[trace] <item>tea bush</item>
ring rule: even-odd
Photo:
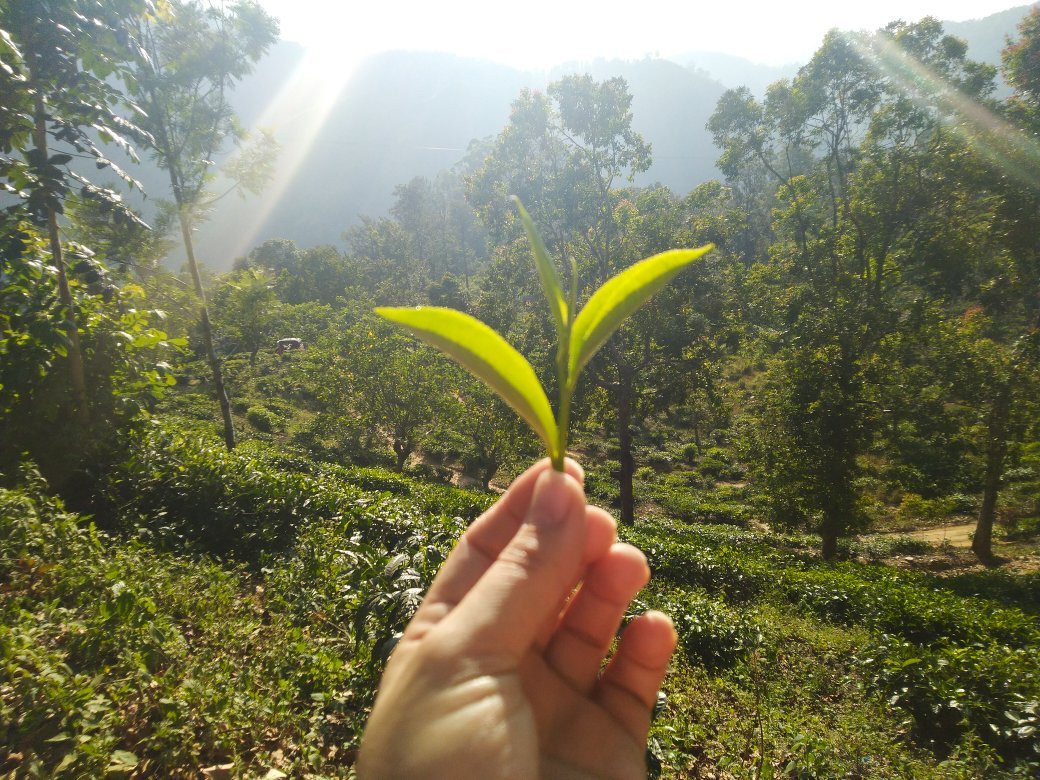
[[[253,427],[262,432],[269,433],[273,432],[279,425],[280,420],[276,414],[265,407],[261,406],[251,406],[246,411],[245,415],[246,419]]]
[[[235,761],[237,772],[263,774],[267,765],[336,777],[346,773],[382,665],[453,543],[495,496],[424,482],[381,469],[338,466],[251,440],[231,453],[193,428],[154,427],[133,439],[98,489],[96,522],[123,535],[109,538],[44,495],[42,486],[0,493],[0,659],[0,719],[11,725],[3,748],[22,757],[18,776],[96,775],[113,772],[165,775],[197,771],[199,762]],[[1037,576],[987,572],[944,579],[852,562],[822,565],[809,535],[760,533],[729,525],[688,525],[658,521],[621,529],[621,536],[645,550],[656,578],[641,600],[671,613],[680,635],[683,661],[745,698],[760,674],[805,674],[781,624],[830,637],[814,651],[834,669],[775,691],[818,685],[817,696],[885,696],[909,721],[917,745],[1002,758],[1008,772],[1036,773],[1038,673]],[[790,767],[841,767],[823,714],[814,726],[788,719],[789,701],[774,710],[776,744]],[[845,633],[852,651],[827,649]],[[893,536],[887,552],[906,543]]]
[[[1008,761],[1020,763],[1028,775],[1034,751],[1040,750],[1040,731],[1033,729],[1034,703],[1040,696],[1040,626],[1031,614],[998,604],[1036,598],[1029,590],[1036,576],[1007,575],[950,583],[881,566],[852,563],[824,564],[802,552],[804,540],[792,535],[760,534],[723,526],[672,527],[665,524],[647,524],[624,535],[645,550],[656,578],[684,592],[684,597],[668,597],[685,653],[692,661],[718,670],[737,661],[750,645],[742,643],[750,623],[734,607],[754,603],[790,604],[811,618],[871,631],[877,639],[859,656],[872,684],[911,717],[918,740],[943,752],[960,739],[982,739]],[[724,601],[704,601],[703,591]],[[979,597],[955,594],[975,590]]]
[[[659,488],[653,494],[655,499],[667,513],[671,517],[688,523],[725,524],[740,526],[747,526],[751,516],[748,505],[741,503],[701,499],[697,494],[684,490],[679,491]]]
[[[1020,609],[1033,614],[1040,613],[1040,571],[1021,574],[1014,574],[999,570],[985,570],[956,575],[951,577],[933,578],[930,582],[934,587],[948,590],[958,595],[982,598]]]
[[[1040,732],[1037,728],[1037,708],[1040,701],[1040,666],[1034,649],[1014,649],[1002,646],[948,647],[934,650],[885,634],[873,646],[862,650],[861,662],[878,687],[890,694],[889,702],[911,713],[919,739],[943,747],[949,746],[965,729],[970,728],[985,741],[995,746],[1005,758],[1026,760],[1021,769],[1040,769]]]
[[[762,642],[762,629],[743,611],[735,610],[720,599],[712,598],[703,592],[671,590],[659,595],[653,605],[671,616],[679,637],[681,650],[689,661],[716,672],[731,667]]]
[[[356,517],[356,502],[363,491],[345,484],[316,479],[305,473],[280,470],[269,465],[259,450],[247,448],[229,452],[216,441],[156,427],[130,443],[124,458],[114,466],[100,486],[94,513],[108,526],[138,535],[165,548],[199,552],[256,564],[265,553],[286,549],[298,527],[310,520]]]
[[[351,660],[351,646],[318,626],[305,630],[289,625],[281,614],[265,610],[261,587],[257,591],[243,575],[203,560],[190,561],[152,552],[137,542],[116,542],[35,489],[0,491],[0,615],[0,719],[5,725],[0,741],[9,771],[20,777],[180,776],[197,775],[199,765],[232,761],[241,772],[264,774],[264,767],[327,769],[330,776],[341,773],[328,757],[356,740],[364,716],[354,692],[374,687],[366,671]]]
[[[892,634],[919,644],[984,644],[997,643],[1019,648],[1040,645],[1040,632],[1035,619],[1016,609],[1002,608],[982,600],[955,596],[914,581],[908,582],[892,571],[849,564],[840,564],[832,568],[785,571],[778,580],[789,598],[816,616],[832,621],[866,626],[877,631]]]

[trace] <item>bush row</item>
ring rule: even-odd
[[[229,452],[215,440],[157,425],[128,441],[126,452],[99,484],[93,510],[102,526],[136,534],[164,549],[196,552],[257,565],[290,549],[299,531],[312,522],[349,525],[366,539],[392,545],[401,522],[434,515],[472,519],[491,503],[491,497],[439,485],[426,484],[381,470],[348,468],[315,463],[305,458],[273,454],[257,441]]]
[[[643,548],[657,577],[690,593],[670,601],[686,655],[716,669],[742,657],[751,625],[741,613],[721,602],[703,601],[701,589],[734,605],[764,599],[790,605],[812,617],[843,625],[867,627],[879,638],[860,658],[873,684],[912,716],[916,736],[929,745],[946,748],[966,732],[972,732],[1028,773],[1040,756],[1040,730],[1037,718],[1040,696],[1040,631],[1035,617],[1018,609],[999,606],[999,599],[954,595],[956,589],[996,592],[1015,590],[1005,576],[994,585],[985,580],[943,588],[932,579],[879,566],[851,563],[828,565],[778,548],[765,536],[730,528],[682,527],[669,534],[665,526],[647,526],[626,532],[627,538]]]
[[[153,551],[138,542],[111,539],[37,490],[0,490],[0,703],[2,770],[17,777],[196,776],[200,766],[231,762],[242,775],[263,776],[271,767],[290,772],[304,767],[331,776],[346,776],[345,753],[362,728],[366,695],[375,686],[367,664],[368,647],[320,623],[301,629],[265,606],[264,587],[254,588],[255,580],[203,560],[189,561]]]

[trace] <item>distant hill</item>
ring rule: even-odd
[[[944,22],[944,28],[947,32],[965,40],[968,44],[968,54],[973,59],[999,66],[1001,59],[1001,51],[1005,46],[1008,37],[1017,38],[1017,26],[1030,10],[1032,4],[1015,7],[983,18],[959,22]]]
[[[550,74],[527,74],[487,61],[426,52],[390,52],[369,60],[353,75],[323,120],[312,107],[300,106],[298,115],[270,117],[263,105],[284,88],[304,54],[297,45],[282,42],[238,90],[234,101],[244,124],[273,124],[283,147],[280,175],[261,197],[239,201],[229,197],[200,232],[208,264],[221,269],[266,237],[287,237],[304,246],[337,242],[343,231],[366,215],[379,216],[391,206],[393,187],[419,175],[431,176],[458,163],[471,141],[496,134],[507,123],[510,105],[524,87],[540,88],[567,72],[590,72],[596,79],[624,76],[633,95],[634,126],[652,145],[654,166],[637,180],[641,184],[660,182],[682,193],[715,175],[713,146],[704,126],[725,87],[706,76],[664,60],[602,61],[557,69]],[[322,125],[310,134],[314,121]]]
[[[286,237],[304,246],[338,242],[342,232],[365,215],[382,216],[391,204],[393,188],[417,175],[431,176],[458,163],[471,141],[496,134],[508,120],[509,106],[523,87],[540,88],[567,72],[590,72],[597,80],[619,75],[627,80],[633,96],[634,127],[652,144],[654,165],[637,183],[661,182],[681,194],[716,175],[714,164],[717,153],[704,126],[723,90],[746,83],[757,94],[776,78],[794,75],[798,66],[770,67],[727,55],[694,52],[672,60],[646,59],[633,62],[606,60],[561,66],[545,74],[526,73],[486,61],[432,52],[389,52],[370,59],[350,77],[339,94],[322,106],[293,75],[305,57],[301,46],[281,41],[234,94],[237,110],[246,127],[259,121],[273,128],[283,146],[278,177],[260,198],[223,200],[210,222],[199,230],[203,257],[210,267],[226,269],[235,258],[269,237]],[[947,30],[968,40],[972,57],[997,64],[1005,36],[1011,34],[1030,6],[1022,6],[979,20],[945,24]],[[273,98],[278,96],[279,111],[268,110]],[[141,175],[147,185],[156,178],[146,172]]]
[[[703,51],[693,51],[669,57],[670,60],[701,73],[720,82],[728,89],[746,86],[757,96],[763,96],[768,85],[780,79],[793,77],[801,65],[796,63],[779,66],[774,66],[753,62],[741,57],[721,52]]]

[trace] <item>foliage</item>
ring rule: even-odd
[[[172,367],[167,363],[185,343],[183,339],[171,337],[164,329],[164,312],[150,308],[146,291],[137,284],[112,285],[109,270],[86,250],[75,256],[74,276],[69,288],[77,310],[77,327],[84,363],[86,400],[92,424],[69,438],[68,426],[76,424],[71,412],[73,389],[55,368],[68,353],[66,309],[61,303],[56,269],[48,260],[42,237],[24,222],[5,238],[6,249],[0,267],[4,282],[0,296],[0,468],[11,473],[23,452],[30,452],[54,483],[64,486],[73,473],[90,460],[91,448],[102,448],[114,432],[134,422],[142,412],[152,409],[166,388],[174,383]]]
[[[266,408],[261,406],[254,406],[248,408],[245,415],[248,422],[261,432],[270,433],[278,426],[278,416]]]
[[[874,684],[912,717],[921,740],[944,750],[966,732],[972,732],[1008,757],[1029,759],[1037,748],[1037,733],[1028,729],[1031,703],[1040,691],[1040,673],[1033,650],[1040,638],[1035,618],[1017,609],[997,607],[988,597],[1016,601],[1027,593],[1031,580],[994,579],[992,586],[976,585],[973,590],[984,598],[967,598],[949,593],[945,581],[932,581],[886,568],[847,563],[836,566],[811,565],[798,555],[782,551],[766,537],[722,527],[690,527],[666,537],[653,530],[627,534],[646,551],[655,575],[681,587],[701,588],[734,604],[774,600],[793,604],[815,618],[872,630],[878,640],[858,653]],[[713,637],[728,635],[722,627],[703,629],[710,664]],[[954,586],[961,593],[971,592],[970,579]],[[720,620],[722,625],[740,625],[732,618]],[[683,622],[683,604],[673,607]]]
[[[745,613],[729,607],[720,599],[714,599],[703,593],[676,591],[670,595],[656,594],[654,607],[665,610],[672,619],[679,637],[680,647],[690,663],[697,664],[711,671],[718,671],[733,666],[761,643],[762,639],[761,627]]]
[[[355,507],[359,494],[347,486],[323,483],[308,475],[265,468],[261,453],[223,453],[209,441],[154,426],[129,448],[123,460],[115,465],[100,488],[97,509],[99,516],[106,517],[125,530],[133,528],[157,545],[169,549],[190,550],[257,564],[266,550],[281,548],[290,541],[298,525],[320,518],[326,520],[356,516]]]
[[[38,225],[47,225],[48,212],[60,214],[73,187],[82,186],[82,197],[128,221],[136,220],[115,191],[92,184],[81,173],[70,168],[74,155],[85,155],[132,186],[137,183],[96,146],[97,139],[120,146],[135,159],[129,139],[141,133],[134,123],[116,114],[124,97],[109,77],[124,73],[139,41],[132,34],[133,22],[147,11],[150,4],[142,0],[123,0],[105,4],[64,0],[43,6],[6,1],[0,9],[0,53],[4,54],[0,77],[4,99],[0,108],[0,174],[3,190],[16,197],[15,203],[4,208],[4,213],[23,213]]]
[[[277,23],[257,4],[243,0],[223,6],[190,1],[164,4],[163,13],[137,17],[135,30],[141,42],[133,71],[123,77],[128,93],[143,106],[142,124],[150,134],[150,148],[158,166],[167,172],[188,265],[199,308],[199,326],[223,420],[225,444],[231,450],[235,445],[234,427],[220,364],[215,348],[208,305],[192,238],[194,226],[207,207],[205,193],[214,176],[214,158],[228,137],[242,139],[227,95],[230,88],[246,74],[277,37]],[[244,160],[232,161],[223,170],[234,182],[231,188],[257,193],[272,169],[272,151],[262,147],[243,152]],[[264,143],[269,146],[274,141],[265,134]]]
[[[708,182],[686,196],[631,182],[651,161],[623,80],[572,76],[520,96],[502,133],[474,146],[462,170],[400,185],[390,214],[347,231],[347,251],[270,239],[239,260],[232,274],[205,277],[216,335],[207,337],[189,284],[158,267],[170,216],[187,216],[185,238],[223,177],[264,172],[275,158],[259,146],[217,175],[221,156],[241,136],[224,98],[273,38],[273,23],[251,3],[162,2],[146,17],[137,3],[1,3],[0,74],[0,178],[11,190],[0,236],[0,473],[0,548],[0,772],[23,776],[196,776],[200,763],[233,762],[235,775],[346,776],[381,667],[456,537],[496,496],[449,487],[448,479],[514,472],[533,454],[537,439],[493,392],[371,315],[372,305],[449,307],[478,316],[518,348],[547,448],[562,457],[572,427],[591,499],[621,510],[623,538],[645,549],[655,576],[637,608],[663,608],[675,618],[682,642],[654,723],[651,757],[666,776],[1028,777],[1038,774],[1038,576],[1008,567],[929,575],[877,564],[931,565],[935,550],[914,536],[851,535],[873,521],[906,530],[978,512],[980,539],[995,528],[994,553],[1034,546],[1040,516],[1036,327],[1038,196],[1032,164],[1010,147],[1036,131],[1037,12],[1028,15],[1004,58],[1011,98],[993,98],[991,74],[933,19],[862,34],[830,33],[807,66],[757,99],[746,89],[725,93],[712,120],[726,182]],[[121,178],[85,131],[95,118],[116,144],[153,146],[171,171],[175,206],[150,234],[105,186],[79,189],[76,153]],[[604,344],[625,304],[595,311],[638,258],[711,242],[719,247],[641,308]],[[234,454],[219,447],[203,355],[224,371],[243,440]],[[266,348],[278,337],[300,337],[308,348],[276,357]],[[115,118],[123,92],[139,98],[129,113],[152,137]],[[60,369],[78,351],[84,368],[81,394]],[[553,255],[594,288],[561,283]],[[522,195],[535,220],[509,206],[507,193]],[[568,415],[546,393],[572,393]],[[92,426],[70,426],[79,408],[90,412]],[[27,449],[48,481],[20,463]],[[186,332],[198,354],[176,354]],[[999,134],[977,127],[983,109]]]
[[[344,332],[336,349],[335,372],[321,392],[326,406],[338,420],[349,418],[360,421],[372,437],[390,443],[398,471],[403,470],[408,459],[431,434],[437,421],[451,406],[445,388],[450,386],[447,367],[425,348],[416,348],[381,321],[366,316]]]
[[[596,290],[580,312],[576,311],[577,266],[573,263],[569,298],[565,295],[556,270],[526,210],[517,202],[530,241],[536,265],[557,332],[557,380],[560,397],[555,420],[545,393],[531,365],[497,333],[471,316],[453,310],[433,307],[414,309],[376,309],[377,313],[405,327],[414,334],[445,352],[493,389],[529,424],[545,445],[555,469],[562,470],[567,448],[570,404],[581,370],[625,319],[663,287],[684,267],[711,249],[711,245],[695,250],[676,250],[648,258],[609,280]]]
[[[9,768],[24,777],[144,773],[178,777],[197,773],[198,766],[230,760],[242,768],[320,766],[357,736],[362,718],[350,693],[362,679],[350,658],[351,643],[336,635],[315,636],[263,607],[263,592],[238,573],[204,561],[190,561],[156,553],[136,543],[118,543],[34,490],[0,492],[0,530],[4,552],[0,559],[6,585],[0,603],[4,618],[0,632],[0,711],[7,728],[2,738]]]

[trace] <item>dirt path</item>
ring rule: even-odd
[[[977,527],[975,522],[970,523],[908,532],[902,535],[936,544],[941,544],[945,541],[955,547],[970,548],[972,540],[972,535]]]

